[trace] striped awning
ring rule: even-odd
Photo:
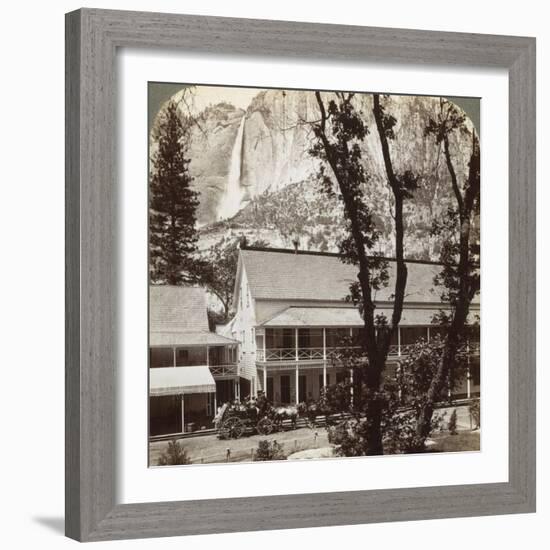
[[[216,390],[215,382],[208,366],[188,366],[184,367],[176,367],[154,368],[150,368],[150,395],[155,397],[162,396],[204,393],[214,393]]]

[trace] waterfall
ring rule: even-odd
[[[240,209],[243,193],[241,186],[241,174],[242,152],[244,133],[245,116],[243,116],[237,134],[231,156],[227,184],[220,204],[218,208],[218,220],[228,219],[234,216]]]

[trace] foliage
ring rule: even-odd
[[[171,440],[168,444],[167,448],[161,455],[158,460],[158,466],[173,465],[184,465],[191,464],[191,461],[187,454],[187,452],[180,443],[176,440]]]
[[[283,446],[276,442],[278,441],[260,440],[258,446],[258,447],[254,454],[254,461],[262,461],[285,460],[287,458],[283,451]]]
[[[480,428],[480,402],[479,400],[475,400],[470,404],[469,409],[470,416],[471,416],[474,422],[474,427],[472,428],[476,429]]]
[[[150,246],[150,274],[152,282],[176,285],[192,282],[193,256],[196,251],[197,234],[195,225],[196,219],[196,210],[199,204],[198,193],[191,188],[192,179],[188,169],[190,160],[186,156],[188,142],[189,120],[182,116],[176,102],[171,99],[156,121],[158,147],[151,160],[149,214]]]
[[[216,332],[216,326],[225,324],[227,321],[227,317],[225,312],[219,311],[208,307],[207,312],[209,328],[211,332]]]
[[[347,422],[341,422],[335,425],[327,427],[328,437],[328,443],[335,445],[341,445],[347,440],[349,436],[348,431],[349,430]],[[337,450],[337,454],[340,452]]]
[[[419,415],[417,430],[424,436],[429,432],[435,402],[445,385],[452,386],[460,368],[460,351],[468,332],[466,325],[471,302],[480,287],[479,262],[479,239],[475,236],[474,225],[479,216],[480,200],[480,158],[479,141],[475,132],[467,129],[464,116],[452,102],[441,99],[439,115],[435,119],[431,119],[425,130],[426,137],[434,136],[438,147],[442,147],[456,204],[449,209],[445,218],[433,222],[432,235],[438,235],[442,241],[440,257],[442,268],[440,273],[434,278],[434,282],[441,290],[441,299],[451,305],[451,314],[442,312],[433,320],[445,328],[445,345],[432,378],[426,401]],[[460,182],[455,168],[449,137],[458,132],[463,137],[471,134],[472,146],[468,174],[464,182]]]
[[[202,256],[200,262],[196,262],[195,267],[196,278],[211,292],[219,299],[223,307],[223,311],[222,315],[216,315],[217,323],[223,323],[228,321],[232,302],[237,268],[240,243],[244,241],[244,237],[225,237],[225,236],[209,248]],[[252,243],[252,246],[268,246],[264,241],[259,240]],[[214,318],[214,313],[210,315]]]
[[[331,199],[338,198],[343,207],[345,233],[339,244],[339,249],[344,263],[359,265],[360,259],[368,264],[368,273],[370,285],[375,289],[381,288],[388,280],[387,263],[376,254],[375,247],[379,240],[380,234],[375,224],[375,218],[365,194],[370,175],[366,172],[362,156],[361,144],[369,132],[361,111],[356,110],[353,103],[354,94],[337,93],[335,99],[328,100],[327,106],[317,93],[318,103],[323,116],[321,124],[314,125],[313,129],[316,140],[309,151],[312,157],[322,160],[316,177],[322,191]],[[363,303],[359,283],[354,283],[350,290],[350,298],[361,310]],[[364,256],[369,251],[369,257]]]
[[[453,408],[453,411],[450,417],[448,425],[448,431],[449,431],[451,435],[455,435],[458,433],[457,430],[457,410]]]
[[[411,407],[419,413],[426,403],[432,382],[438,370],[445,351],[445,339],[436,334],[429,342],[421,339],[409,347],[407,356],[401,360],[396,375],[396,381],[400,394],[401,401]],[[451,383],[456,387],[466,374],[467,364],[466,348],[462,347],[457,352],[455,359],[456,374],[451,382],[448,372],[444,385],[444,390],[435,397],[437,401],[445,399],[445,392]]]
[[[442,289],[442,300],[449,302],[456,307],[459,301],[467,300],[468,304],[479,290],[480,283],[479,268],[479,260],[480,248],[478,239],[474,238],[472,226],[479,215],[480,205],[480,157],[479,142],[475,133],[471,133],[472,145],[468,176],[462,184],[458,179],[451,150],[450,137],[457,132],[464,138],[470,134],[465,125],[465,117],[453,103],[442,99],[440,105],[440,111],[436,119],[430,119],[425,131],[426,136],[434,136],[438,146],[442,146],[451,180],[456,205],[449,208],[442,218],[432,221],[431,236],[439,236],[442,242],[440,256],[443,269],[434,279],[434,283]]]

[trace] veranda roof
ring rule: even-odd
[[[150,368],[150,396],[154,397],[187,394],[208,393],[214,393],[216,390],[215,382],[208,366],[188,366],[184,367],[177,367],[155,368]]]
[[[262,324],[266,327],[350,327],[363,325],[358,309],[353,307],[289,307]],[[430,325],[434,314],[438,313],[440,309],[428,308],[405,308],[402,313],[400,326],[413,325]],[[377,308],[375,313],[385,315],[390,322],[393,310],[384,308]]]
[[[236,340],[226,337],[216,333],[203,331],[204,332],[168,332],[150,332],[149,343],[150,347],[161,346],[189,346],[224,345],[239,344]]]

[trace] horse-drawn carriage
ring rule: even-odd
[[[257,398],[250,398],[240,402],[226,403],[220,409],[214,420],[219,439],[241,438],[243,435],[256,433],[262,435],[268,435],[273,432],[282,430],[285,420],[289,421],[291,428],[295,430],[298,414],[298,410],[294,407],[274,407],[261,395]]]

